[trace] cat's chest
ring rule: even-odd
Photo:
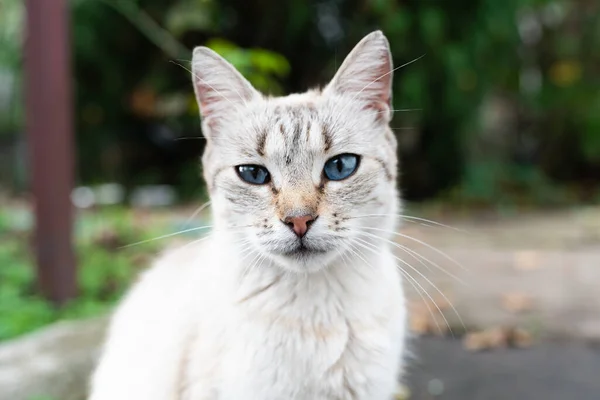
[[[192,353],[189,366],[190,400],[217,399],[221,400],[248,399],[272,400],[287,399],[303,400],[330,399],[386,399],[386,390],[393,390],[395,373],[401,355],[404,330],[404,310],[400,284],[391,280],[382,281],[377,290],[356,291],[347,297],[345,293],[353,288],[348,284],[336,286],[314,280],[305,287],[296,284],[286,287],[284,282],[266,279],[222,307],[215,307],[206,314]]]
[[[378,382],[396,368],[401,350],[401,323],[402,317],[400,307],[391,311],[387,316],[368,314],[359,319],[333,307],[329,310],[325,306],[317,313],[301,318],[297,315],[277,314],[273,315],[238,313],[217,336],[213,342],[221,345],[207,349],[200,344],[194,362],[203,372],[203,376],[213,375],[207,380],[197,375],[192,380],[197,383],[196,395],[189,397],[193,400],[203,399],[200,393],[206,393],[208,388],[203,384],[209,380],[215,382],[209,392],[218,400],[241,399],[328,399],[371,398],[372,390],[386,390],[390,382]],[[218,361],[210,368],[206,368],[206,360],[218,356]],[[208,356],[207,351],[214,354]]]
[[[222,367],[223,383],[220,389],[220,399],[239,399],[252,392],[255,399],[291,399],[350,398],[342,396],[338,397],[333,395],[358,390],[350,387],[348,374],[358,374],[370,365],[374,366],[386,364],[380,357],[393,357],[393,339],[387,326],[371,326],[368,330],[356,321],[345,321],[342,315],[331,315],[331,324],[316,324],[309,321],[290,320],[282,319],[265,322],[252,321],[237,327],[237,334],[231,341],[224,355]],[[366,375],[362,375],[362,380],[366,380]]]
[[[306,376],[313,374],[320,375],[339,359],[347,348],[351,334],[351,329],[346,315],[342,312],[330,309],[320,309],[318,315],[291,313],[284,313],[274,314],[259,312],[242,316],[232,331],[230,357],[237,360],[245,360],[255,368],[269,369],[273,364],[286,365],[287,369],[299,375]]]

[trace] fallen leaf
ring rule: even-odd
[[[533,337],[529,332],[522,328],[515,328],[512,332],[512,344],[516,347],[522,348],[531,346],[533,342]]]
[[[487,338],[487,342],[489,347],[494,349],[499,348],[503,348],[508,346],[509,338],[510,334],[508,330],[503,328],[492,328],[485,331]]]
[[[411,332],[412,332],[418,335],[425,335],[430,333],[430,323],[429,319],[426,315],[418,314],[412,314],[409,319],[409,325]]]
[[[463,347],[469,351],[479,351],[493,349],[504,348],[509,346],[522,348],[530,346],[533,342],[532,336],[529,332],[522,328],[493,327],[489,329],[467,333],[463,340]]]
[[[409,314],[409,326],[411,331],[418,335],[434,334],[442,337],[447,335],[450,330],[445,319],[441,314],[442,312],[450,307],[448,300],[442,298],[424,301],[413,301],[408,304]]]
[[[118,232],[113,229],[104,229],[95,236],[93,240],[94,244],[105,249],[109,251],[115,251],[126,244],[122,239]]]
[[[440,316],[436,316],[436,319],[432,318],[431,329],[431,333],[432,333],[439,337],[444,337],[448,335],[448,334],[451,330],[446,321]]]
[[[150,266],[152,261],[153,255],[145,253],[137,253],[131,257],[130,261],[132,265],[138,268],[144,269]]]
[[[488,343],[487,338],[483,332],[471,332],[466,334],[463,340],[463,346],[466,350],[476,352],[474,351],[479,351],[484,350],[490,348]]]
[[[507,293],[502,296],[502,305],[504,309],[510,312],[515,313],[520,313],[530,311],[533,307],[533,302],[531,296],[524,293],[514,292],[512,293]]]
[[[508,331],[503,328],[492,328],[480,331],[468,333],[464,338],[463,345],[468,351],[478,351],[506,347],[508,344]]]
[[[137,88],[131,95],[130,102],[130,106],[133,112],[138,115],[143,116],[150,116],[154,115],[156,107],[156,100],[157,100],[155,92],[149,88]]]
[[[515,269],[524,271],[536,269],[540,267],[540,257],[538,252],[533,250],[523,250],[515,253],[514,265]]]
[[[449,301],[449,296],[444,297],[440,296],[436,297],[434,297],[433,301],[429,301],[430,304],[433,310],[438,308],[443,311],[451,308],[450,299]],[[437,304],[437,308],[435,307]]]
[[[394,399],[397,400],[407,400],[410,398],[411,394],[410,389],[406,386],[402,384],[398,384],[394,395]]]

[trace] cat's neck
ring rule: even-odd
[[[227,263],[225,274],[230,295],[234,297],[234,303],[262,314],[283,312],[300,317],[308,310],[317,310],[327,305],[335,307],[347,307],[352,303],[355,311],[361,309],[361,303],[373,296],[377,297],[379,286],[390,279],[389,263],[382,262],[381,258],[388,254],[389,249],[385,245],[376,252],[352,253],[341,256],[320,270],[308,273],[302,273],[287,271],[268,258],[250,254],[244,250],[244,246],[226,235],[216,235],[214,245]]]

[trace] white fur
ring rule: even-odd
[[[387,106],[391,84],[391,63],[385,38],[379,32],[369,35],[357,46],[323,94],[311,93],[267,100],[251,90],[223,59],[205,50],[195,52],[194,66],[196,90],[204,117],[203,126],[210,143],[204,158],[205,174],[210,187],[216,229],[204,242],[165,254],[138,282],[119,307],[112,322],[103,356],[93,379],[90,400],[315,400],[324,399],[391,400],[400,373],[405,333],[405,304],[394,257],[385,241],[390,235],[380,233],[381,240],[371,240],[360,233],[365,226],[394,230],[398,205],[394,178],[387,177],[381,163],[396,169],[395,142],[391,149],[386,116],[383,120],[371,112]],[[360,169],[346,181],[328,182],[318,202],[318,218],[305,236],[307,246],[322,249],[320,253],[301,258],[289,258],[280,252],[299,241],[277,214],[304,207],[316,198],[323,164],[331,156],[346,152],[362,155]],[[253,163],[267,166],[278,191],[276,203],[269,187],[243,184],[232,166]],[[309,104],[318,111],[312,115],[277,116],[280,127],[271,126],[275,107]],[[294,130],[303,135],[299,149],[290,149],[284,135],[268,129]],[[245,151],[256,146],[256,129],[267,133],[264,158]],[[323,152],[323,137],[316,133],[324,125],[333,132],[331,149]],[[377,91],[362,88],[384,72],[390,76]],[[243,94],[228,106],[217,90]],[[369,191],[361,194],[361,179],[368,183]],[[362,218],[374,214],[390,214],[385,218]],[[285,162],[284,147],[294,162]],[[198,79],[214,84],[197,86]],[[357,87],[349,83],[354,80],[361,82]],[[230,86],[219,77],[228,77]]]

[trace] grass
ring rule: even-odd
[[[181,226],[169,226],[175,223],[180,225],[186,219],[183,215],[180,222],[171,213],[169,218],[161,218],[161,212],[144,212],[119,208],[110,208],[81,213],[76,220],[75,246],[78,265],[79,297],[59,309],[44,299],[37,289],[31,225],[31,214],[26,207],[9,207],[0,211],[0,341],[13,338],[59,320],[81,318],[99,315],[108,311],[121,296],[135,276],[148,265],[164,242],[159,241],[126,248],[122,246],[155,237],[181,229]]]

